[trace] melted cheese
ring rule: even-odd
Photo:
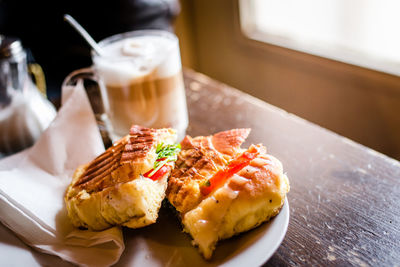
[[[200,251],[206,259],[210,259],[216,244],[219,240],[228,238],[236,234],[249,230],[270,219],[278,213],[283,204],[286,193],[290,190],[287,178],[283,173],[281,163],[276,159],[269,155],[260,155],[259,157],[251,161],[250,164],[231,177],[219,188],[214,191],[200,202],[200,204],[182,216],[182,222],[185,228],[184,230],[192,236],[194,245],[198,246]]]
[[[185,214],[183,221],[187,231],[191,234],[194,240],[193,243],[198,246],[205,258],[210,258],[217,242],[220,239],[219,234],[223,223],[223,219],[231,205],[232,201],[238,197],[239,191],[232,190],[229,186],[229,184],[226,184],[214,192],[212,196],[208,197],[201,202],[198,207]]]

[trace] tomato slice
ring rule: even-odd
[[[152,175],[149,178],[149,175],[155,170],[153,169],[152,169],[144,174],[143,175],[143,176],[152,180],[155,181],[162,177],[171,170],[172,167],[168,164],[167,164],[163,166]]]
[[[223,183],[229,178],[241,170],[245,167],[255,158],[260,154],[260,148],[255,146],[251,146],[248,150],[244,152],[236,158],[231,161],[227,166],[220,170],[211,177],[207,182],[207,183],[200,188],[202,195],[205,196],[212,192],[216,188],[220,186]]]

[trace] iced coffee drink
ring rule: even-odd
[[[110,124],[110,132],[114,140],[127,134],[132,124],[136,124],[154,128],[171,127],[177,130],[179,137],[183,138],[188,122],[187,111],[178,40],[175,35],[168,32],[148,30],[127,33],[113,36],[99,43],[105,53],[101,56],[93,55],[94,67],[104,83],[102,90],[103,100]]]

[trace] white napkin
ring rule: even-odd
[[[63,104],[56,117],[33,147],[0,161],[0,221],[9,228],[27,244],[43,252],[56,255],[63,259],[82,266],[108,266],[117,262],[124,249],[124,243],[121,229],[116,227],[100,232],[78,230],[72,226],[68,218],[64,202],[65,190],[71,181],[74,170],[80,165],[88,162],[105,150],[97,127],[95,119],[81,81],[74,87],[63,87]]]

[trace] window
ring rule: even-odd
[[[246,36],[252,39],[316,55],[397,75],[400,75],[400,1],[396,0],[239,0],[239,4],[241,27]]]

